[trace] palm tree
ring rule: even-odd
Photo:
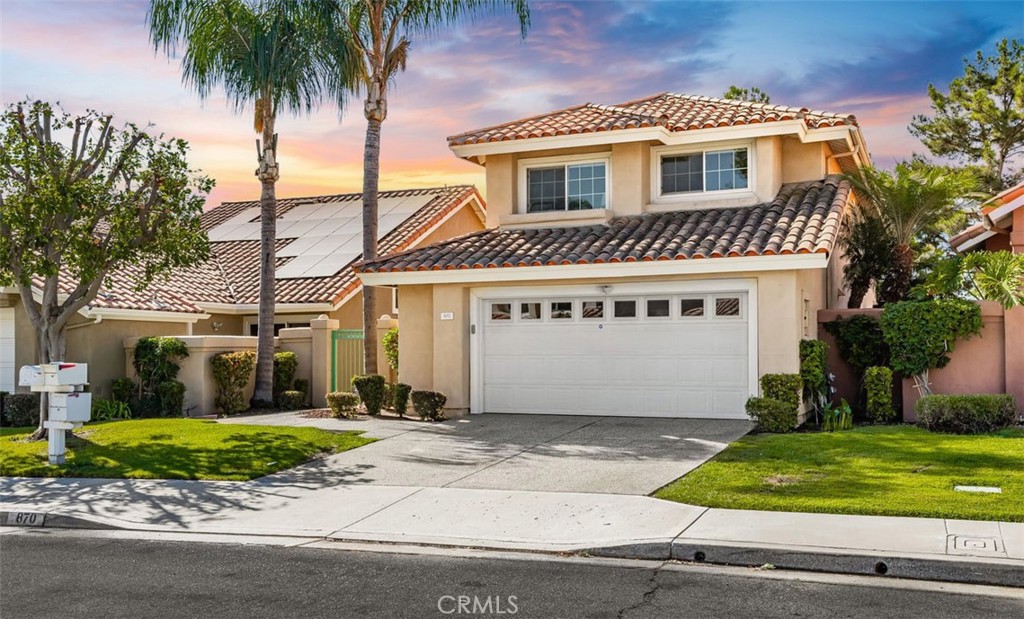
[[[861,209],[850,214],[844,223],[843,232],[838,241],[847,261],[843,268],[844,280],[849,290],[848,308],[860,308],[866,295],[873,284],[880,287],[888,268],[888,263],[893,251],[892,241],[881,218],[871,209]]]
[[[278,113],[283,110],[309,113],[326,97],[335,91],[337,82],[347,78],[344,59],[345,47],[331,21],[332,16],[323,3],[296,0],[152,0],[147,18],[151,40],[157,50],[163,49],[170,57],[180,45],[184,51],[181,63],[184,82],[206,100],[215,88],[222,88],[237,112],[254,105],[254,130],[261,138],[256,140],[258,167],[255,173],[261,184],[261,242],[257,364],[253,406],[268,406],[273,400],[273,350],[275,299],[276,183],[279,177],[277,157],[278,138],[275,128]]]
[[[856,194],[868,209],[881,220],[892,243],[890,259],[881,261],[889,265],[888,272],[875,280],[882,280],[878,296],[883,303],[899,301],[907,297],[911,286],[915,256],[911,243],[919,233],[929,230],[958,211],[958,200],[971,195],[978,185],[975,177],[970,171],[932,166],[917,162],[897,164],[892,173],[869,166],[862,167],[857,173],[846,175]]]
[[[422,35],[442,27],[454,25],[486,11],[509,8],[518,18],[521,35],[525,36],[530,20],[528,0],[337,0],[338,17],[348,29],[353,52],[359,57],[358,78],[349,90],[364,96],[364,114],[367,121],[363,162],[363,260],[377,258],[378,193],[381,126],[387,116],[388,88],[397,74],[406,68],[412,37]],[[364,365],[366,373],[374,373],[377,366],[375,332],[375,296],[373,287],[363,286]],[[338,92],[340,98],[345,96],[345,92]]]

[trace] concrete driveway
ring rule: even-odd
[[[362,430],[381,441],[302,466],[305,475],[314,467],[323,477],[338,475],[345,483],[396,486],[413,486],[511,490],[628,494],[647,495],[702,464],[753,427],[746,421],[697,419],[640,419],[636,418],[487,414],[434,423],[388,419],[341,420],[304,418],[293,412],[222,420],[227,423],[312,426],[335,430]],[[293,473],[286,471],[277,475],[286,477]]]

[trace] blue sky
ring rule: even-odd
[[[447,149],[445,136],[586,101],[612,104],[664,91],[719,96],[732,84],[761,86],[777,103],[857,115],[876,163],[887,166],[924,148],[905,130],[914,114],[928,113],[927,84],[945,85],[962,72],[963,58],[981,50],[991,54],[1000,38],[1024,38],[1024,1],[846,2],[764,2],[596,1],[533,3],[533,27],[523,41],[511,15],[489,16],[414,43],[407,72],[398,77],[383,134],[382,188],[483,182],[482,168],[456,159]],[[203,103],[181,85],[177,63],[153,52],[144,24],[147,2],[92,0],[0,0],[0,96],[5,104],[27,96],[60,102],[70,111],[92,108],[114,113],[120,120],[155,124],[162,132],[190,140],[194,164],[219,181],[211,200],[256,198],[251,112],[237,116],[218,95]],[[358,103],[340,117],[334,106],[280,123],[282,171],[279,196],[359,190],[361,183],[362,138],[365,127]]]

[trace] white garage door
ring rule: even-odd
[[[704,294],[650,294],[626,296],[490,299],[482,300],[482,347],[478,362],[482,367],[483,412],[672,417],[744,418],[744,403],[751,393],[748,294],[744,292],[717,292]]]
[[[14,392],[15,379],[15,321],[13,308],[0,308],[0,391]]]

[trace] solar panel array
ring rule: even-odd
[[[277,279],[292,279],[314,277],[328,277],[336,274],[361,254],[362,204],[357,200],[343,202],[303,204],[295,206],[280,217],[277,223],[277,238],[282,239],[295,239],[278,250],[277,257],[292,258],[276,270]],[[378,241],[436,197],[435,193],[402,197],[381,197],[378,206]],[[249,208],[210,230],[209,237],[211,242],[260,240],[259,208]]]

